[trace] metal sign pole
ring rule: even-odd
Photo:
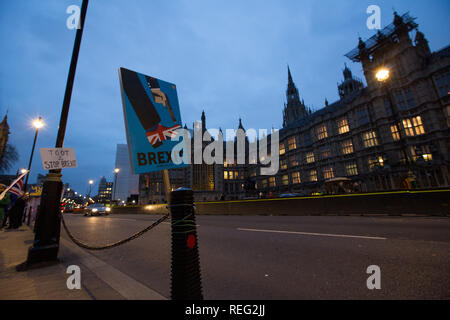
[[[167,204],[170,205],[170,192],[171,194],[170,180],[168,170],[163,170],[163,179],[165,188],[165,192],[166,196]]]
[[[36,234],[33,246],[29,248],[27,260],[24,264],[18,266],[17,270],[24,270],[33,265],[43,262],[58,261],[57,257],[59,249],[60,227],[60,195],[63,189],[61,178],[61,168],[54,170],[50,170],[46,177],[43,188],[40,205],[35,224]],[[55,148],[62,148],[63,146],[70,104],[79,53],[87,10],[88,4],[88,0],[83,0],[80,17],[80,27],[76,33],[75,39],[66,86],[59,126]]]

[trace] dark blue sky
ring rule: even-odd
[[[294,80],[306,104],[316,109],[323,107],[325,96],[331,102],[338,98],[336,83],[341,80],[345,61],[356,75],[362,77],[362,66],[350,62],[343,55],[357,45],[358,33],[364,40],[374,34],[366,25],[366,8],[373,3],[380,6],[383,27],[392,22],[392,7],[402,14],[407,11],[418,19],[419,27],[428,39],[432,50],[437,50],[449,44],[449,23],[450,0],[427,0],[370,1],[358,0],[313,0],[309,1],[257,0],[152,0],[97,0],[90,1],[73,93],[65,142],[65,147],[74,147],[79,165],[77,169],[63,170],[63,180],[82,193],[87,191],[89,178],[96,181],[95,189],[102,175],[112,181],[116,144],[126,142],[118,75],[118,68],[122,66],[177,84],[182,120],[190,126],[194,120],[199,120],[202,109],[206,111],[208,127],[236,128],[240,116],[246,128],[280,128],[282,121],[282,112],[287,81],[286,64],[290,65]],[[20,158],[15,167],[27,167],[34,131],[30,125],[32,118],[42,115],[47,125],[39,135],[30,182],[35,183],[37,173],[45,173],[42,167],[38,148],[54,146],[75,34],[75,30],[66,29],[67,9],[70,4],[82,5],[80,0],[19,0],[0,2],[0,37],[2,45],[0,64],[0,117],[9,109],[8,119],[11,129],[10,141],[18,149]]]

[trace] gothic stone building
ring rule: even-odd
[[[415,19],[406,14],[400,16],[394,12],[394,22],[365,42],[360,39],[357,47],[346,55],[351,60],[362,64],[367,85],[353,75],[346,65],[343,73],[344,79],[338,86],[339,100],[330,104],[325,100],[325,107],[311,114],[300,100],[298,91],[288,70],[287,104],[283,112],[283,127],[280,131],[280,171],[275,177],[257,177],[257,189],[266,192],[309,192],[320,191],[324,181],[339,177],[347,177],[358,183],[362,191],[392,190],[413,187],[422,188],[445,187],[450,185],[449,167],[450,149],[449,129],[450,103],[450,46],[432,54],[424,36],[418,29]],[[377,81],[376,74],[382,68],[389,70],[389,78],[384,81]],[[409,36],[414,33],[414,42]]]
[[[323,190],[324,181],[344,177],[350,179],[364,192],[413,188],[425,188],[448,187],[450,183],[449,169],[450,147],[449,131],[450,121],[450,46],[436,52],[431,52],[425,37],[419,30],[414,18],[407,13],[401,16],[394,12],[394,22],[366,41],[359,39],[358,46],[346,55],[351,61],[361,63],[367,86],[345,66],[342,82],[338,85],[339,100],[333,103],[326,101],[324,107],[314,112],[305,106],[288,68],[287,102],[283,110],[283,126],[280,130],[280,169],[275,176],[260,176],[260,165],[250,164],[238,165],[224,161],[224,165],[193,165],[185,169],[170,170],[173,187],[183,186],[192,187],[197,195],[195,200],[215,200],[224,195],[226,199],[239,199],[261,195],[296,192],[309,194]],[[140,184],[143,201],[157,202],[163,200],[163,189],[161,173],[142,175]],[[389,70],[389,78],[378,81],[376,75],[380,69]],[[202,114],[202,131],[206,128],[205,115]],[[241,121],[238,126],[243,129]]]

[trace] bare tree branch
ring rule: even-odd
[[[2,173],[9,170],[15,162],[17,162],[19,158],[16,148],[13,145],[7,144],[4,151],[3,155],[0,159],[0,173]]]

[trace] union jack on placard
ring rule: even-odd
[[[152,131],[146,133],[148,140],[153,146],[160,142],[164,141],[168,139],[176,137],[177,133],[176,132],[177,129],[181,128],[181,126],[177,124],[171,127],[166,127],[159,124],[156,130]]]

